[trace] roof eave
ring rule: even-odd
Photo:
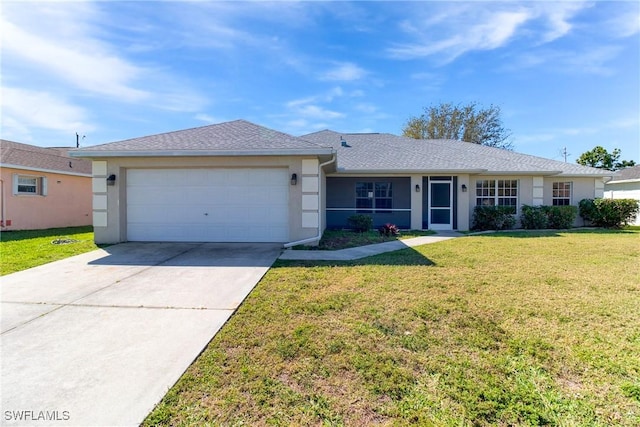
[[[519,175],[530,176],[549,176],[558,175],[562,173],[562,171],[502,171],[490,170],[486,170],[479,174],[482,174],[480,175],[507,176]]]
[[[257,150],[130,150],[108,151],[94,150],[72,151],[68,154],[73,157],[90,158],[134,157],[221,157],[250,156],[303,156],[307,155],[322,156],[329,156],[335,154],[335,149],[321,147],[323,148],[297,149],[283,149],[271,150],[267,149]]]
[[[635,179],[617,180],[612,180],[607,182],[606,184],[618,184],[631,183],[640,182],[640,178],[633,178]]]
[[[611,174],[590,174],[568,173],[561,173],[557,175],[561,177],[574,178],[609,178],[613,175]]]
[[[68,171],[59,170],[34,167],[12,164],[0,163],[0,168],[14,169],[23,170],[31,172],[51,173],[54,174],[74,176],[87,177],[91,177],[92,175],[91,173],[87,173]]]
[[[335,173],[344,175],[349,174],[353,175],[362,174],[392,174],[396,175],[401,174],[477,174],[485,172],[485,169],[466,169],[468,170],[460,169],[346,169],[338,167]]]

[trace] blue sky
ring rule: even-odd
[[[564,146],[571,161],[597,145],[621,149],[623,159],[640,161],[640,2],[552,2],[154,2],[150,1],[50,2],[2,2],[2,138],[42,146],[74,145],[76,132],[86,136],[81,143],[86,146],[241,118],[297,136],[327,128],[342,132],[386,132],[399,134],[408,118],[422,114],[423,107],[441,102],[493,104],[501,107],[504,125],[512,131],[515,151],[561,160]]]

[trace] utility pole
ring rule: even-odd
[[[566,164],[567,160],[568,155],[570,155],[571,154],[567,153],[567,149],[568,148],[564,147],[561,153],[562,154],[564,158],[564,161]]]

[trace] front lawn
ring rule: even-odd
[[[0,234],[0,276],[23,270],[54,261],[97,249],[94,239],[92,226],[80,227],[60,228],[41,230],[17,231],[5,231]]]
[[[346,263],[277,262],[215,338],[146,420],[145,425],[418,425],[451,426],[536,425],[581,426],[640,426],[640,231],[593,231],[505,233],[465,237]]]

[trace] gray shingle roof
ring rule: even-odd
[[[618,181],[636,180],[640,180],[640,165],[635,165],[637,166],[630,167],[617,171],[617,172],[613,179],[610,183]]]
[[[279,154],[283,151],[306,152],[331,153],[328,148],[296,137],[242,120],[237,120],[228,122],[189,129],[136,138],[75,150],[73,156],[87,156],[114,153],[132,153],[136,152],[142,155],[146,153],[154,153],[168,155],[177,152],[181,155],[199,155],[233,154],[240,155],[248,153],[260,152],[264,154]]]
[[[569,176],[611,176],[611,172],[514,152],[460,141],[444,140],[418,140],[390,134],[366,134],[340,133],[326,130],[302,136],[302,138],[320,144],[329,144],[337,150],[337,172],[400,172],[404,171],[459,172],[467,171],[488,174],[559,174]],[[342,137],[350,147],[343,147],[340,142]]]
[[[68,153],[70,148],[46,148],[5,140],[0,140],[0,164],[4,167],[11,167],[40,170],[53,171],[69,174],[86,174],[90,175],[92,171],[92,166],[90,161],[82,159],[71,158]]]

